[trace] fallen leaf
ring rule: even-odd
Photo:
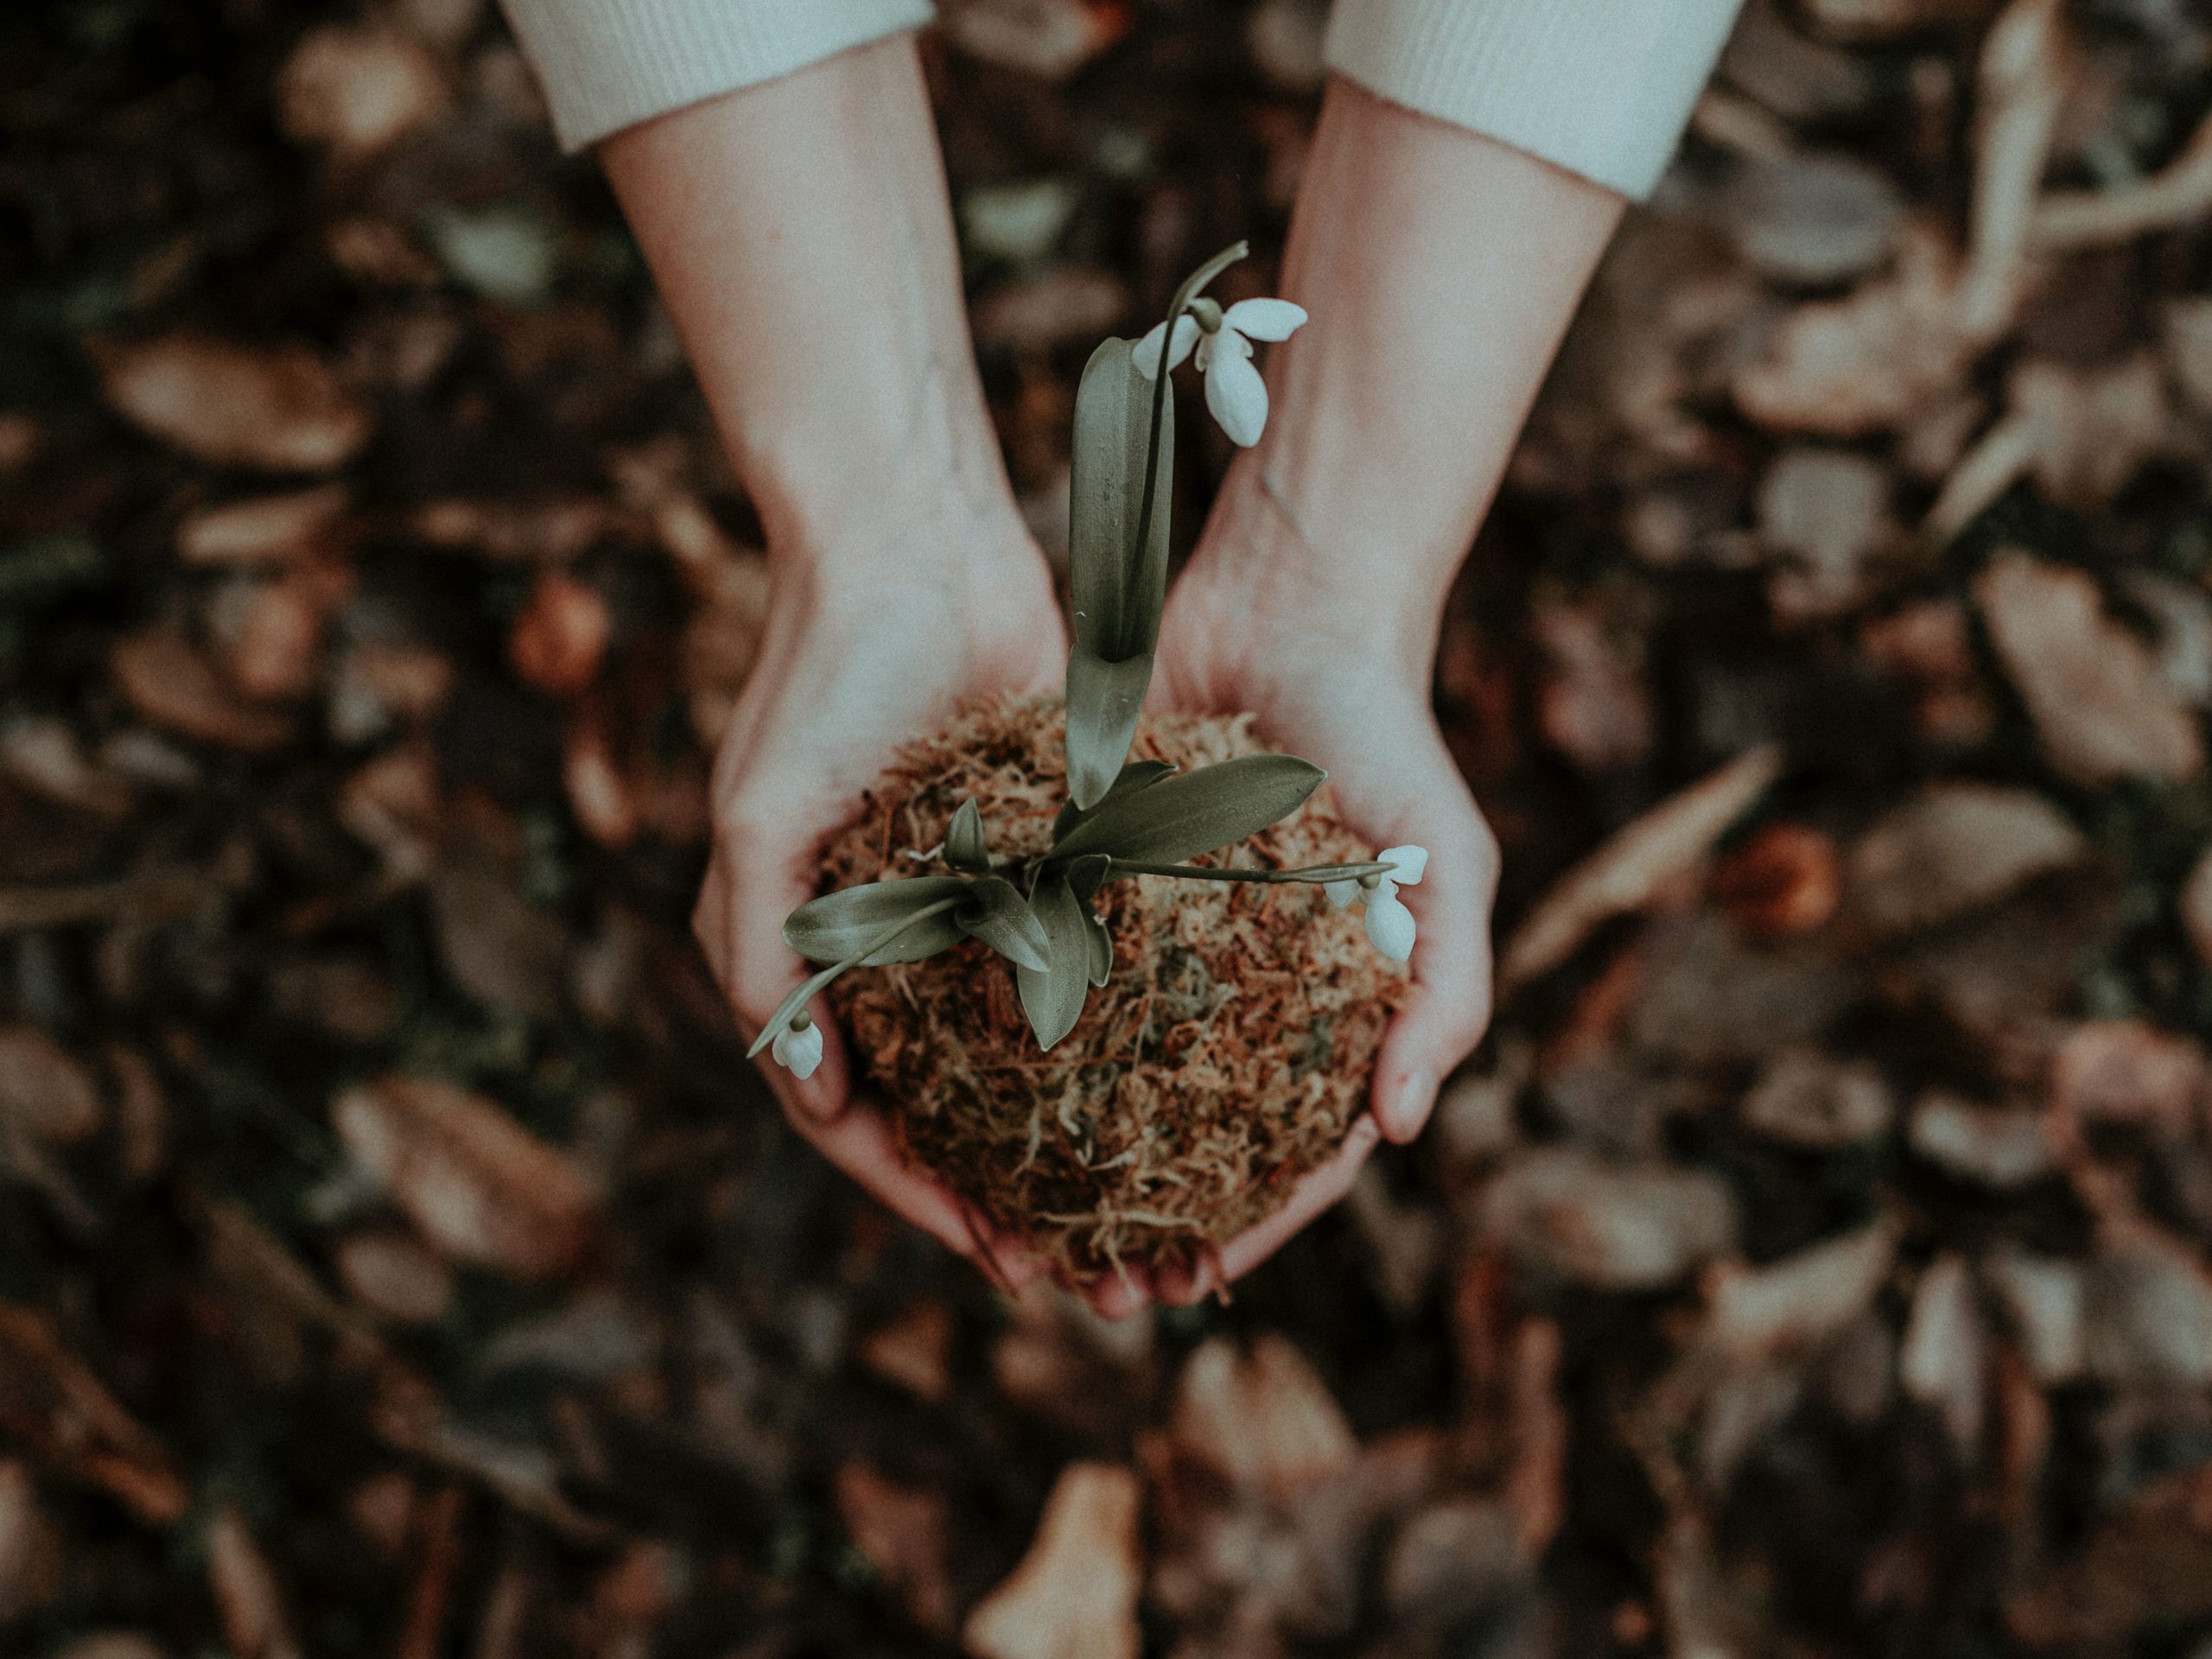
[[[1916,1102],[1909,1120],[1907,1141],[1916,1154],[1959,1179],[1999,1190],[2013,1190],[2031,1184],[2053,1172],[2056,1161],[2041,1115],[2031,1110],[1981,1104],[1936,1090]]]
[[[1713,878],[1713,896],[1738,931],[1757,940],[1780,940],[1816,931],[1833,918],[1840,899],[1842,885],[1839,855],[1834,842],[1825,834],[1802,823],[1778,823],[1764,826],[1722,861]]]
[[[310,30],[295,48],[276,77],[277,121],[286,136],[298,143],[326,147],[340,158],[357,161],[430,124],[443,113],[448,101],[436,61],[423,46],[398,32],[381,29],[327,25]]]
[[[1772,747],[1760,747],[1744,755],[1654,808],[1620,830],[1559,880],[1524,919],[1503,952],[1499,976],[1501,997],[1562,964],[1597,926],[1613,917],[1643,908],[1665,887],[1695,867],[1731,825],[1761,796],[1780,771],[1781,755]]]
[[[1878,820],[1850,849],[1846,902],[1853,918],[1878,937],[1890,938],[1937,925],[1999,899],[2037,876],[2078,863],[2090,854],[2088,838],[2046,798],[2031,791],[1966,782],[1934,783]]]
[[[226,1504],[218,1510],[208,1523],[205,1539],[208,1576],[230,1650],[236,1659],[301,1659],[301,1651],[292,1637],[279,1587],[270,1566],[236,1510]]]
[[[950,1313],[941,1301],[925,1299],[871,1333],[859,1345],[858,1357],[870,1371],[929,1403],[944,1401],[950,1389],[950,1354],[952,1328]]]
[[[1746,1125],[1757,1132],[1789,1145],[1821,1149],[1835,1149],[1870,1141],[1889,1132],[1897,1113],[1893,1094],[1878,1067],[1866,1062],[1840,1060],[1817,1048],[1795,1047],[1777,1055],[1745,1095],[1740,1112]]]
[[[2205,1121],[2209,1083],[2207,1054],[2197,1044],[2133,1019],[2084,1021],[2068,1034],[2055,1058],[2050,1079],[2053,1111],[2079,1122],[2131,1123],[2154,1128],[2176,1139],[2185,1139]]]
[[[1708,1286],[1710,1313],[1700,1339],[1715,1351],[1736,1362],[1820,1344],[1839,1334],[1866,1309],[1887,1278],[1895,1256],[1899,1229],[1885,1219],[1801,1250],[1758,1268],[1732,1264],[1714,1271]]]
[[[1614,1166],[1573,1148],[1546,1147],[1514,1160],[1484,1190],[1479,1207],[1484,1229],[1529,1265],[1578,1284],[1613,1292],[1649,1291],[1679,1281],[1700,1263],[1732,1248],[1738,1231],[1737,1205],[1725,1184],[1706,1171],[1654,1165]]]
[[[520,614],[517,617],[511,638],[510,653],[517,671],[526,683],[550,696],[572,696],[587,689],[596,677],[613,626],[606,603],[595,588],[563,571],[552,569],[541,572]]]
[[[0,1146],[10,1137],[21,1136],[36,1143],[67,1144],[79,1141],[99,1131],[106,1116],[96,1084],[88,1071],[45,1033],[29,1026],[0,1026]]]
[[[244,499],[194,512],[180,523],[176,538],[179,556],[188,565],[245,565],[285,563],[308,554],[334,551],[333,532],[347,508],[348,496],[344,486],[335,483],[282,494]]]
[[[1128,26],[1128,15],[1122,8],[1090,0],[960,0],[945,7],[943,26],[949,39],[963,52],[987,62],[1050,81],[1062,81],[1113,42]]]
[[[553,1277],[575,1265],[593,1243],[597,1224],[597,1195],[571,1155],[537,1140],[492,1101],[431,1080],[389,1077],[345,1091],[333,1107],[334,1125],[358,1165],[386,1191],[431,1243],[462,1260],[482,1263],[527,1278]]]
[[[1609,635],[1605,616],[1597,606],[1556,601],[1536,603],[1530,613],[1530,632],[1546,658],[1546,671],[1538,692],[1537,718],[1547,739],[1579,767],[1592,772],[1622,771],[1640,764],[1649,753],[1652,739],[1652,714],[1638,667]]]
[[[166,628],[159,627],[117,639],[111,652],[110,664],[128,701],[141,716],[156,725],[201,742],[251,753],[271,750],[288,743],[293,734],[293,724],[285,715],[247,703],[226,685],[213,666],[180,635]]]
[[[1865,276],[1888,259],[1901,231],[1906,205],[1888,175],[1847,152],[1794,152],[1744,169],[1725,196],[1724,219],[1745,258],[1764,275],[1781,282],[1818,286]]]
[[[2004,1249],[1982,1263],[1982,1275],[2004,1312],[2032,1378],[2046,1386],[2062,1384],[2078,1379],[2087,1367],[2088,1274],[2080,1262]]]
[[[1074,1463],[1064,1469],[1050,1494],[1031,1548],[1014,1573],[975,1608],[962,1630],[963,1645],[978,1659],[1135,1659],[1142,1646],[1136,1615],[1141,1579],[1137,1535],[1139,1490],[1135,1475],[1126,1467],[1096,1463]]]
[[[188,1493],[154,1438],[127,1413],[90,1369],[68,1351],[46,1316],[29,1308],[0,1302],[0,1431],[58,1471],[107,1491],[143,1520],[156,1526],[173,1525],[185,1512]]]
[[[1214,1469],[1241,1488],[1284,1499],[1344,1471],[1357,1459],[1357,1443],[1333,1395],[1294,1346],[1276,1334],[1258,1337],[1247,1355],[1224,1337],[1210,1339],[1192,1353],[1179,1377],[1169,1431],[1179,1450]]]
[[[1983,1420],[1988,1343],[1984,1320],[1976,1302],[1974,1283],[1963,1258],[1950,1253],[1938,1257],[1923,1274],[1915,1290],[1898,1362],[1900,1382],[1907,1395],[1936,1409],[1961,1457],[1972,1457],[1980,1440]]]
[[[2084,572],[2045,564],[2021,553],[1998,556],[1977,578],[1974,586],[1994,646],[2025,703],[2054,767],[2078,783],[2098,785],[2135,776],[2174,780],[2194,776],[2203,768],[2202,741],[2195,718],[2162,683],[2144,642],[2105,614],[2095,582]]]
[[[373,426],[369,410],[313,352],[297,346],[257,348],[194,334],[174,334],[103,350],[101,362],[105,395],[118,411],[156,437],[204,461],[282,472],[327,472],[351,460],[367,442]]]
[[[1730,385],[1737,404],[1749,418],[1773,430],[1842,437],[1865,436],[1901,425],[1954,387],[1975,351],[1955,317],[1955,257],[1939,232],[1914,226],[1901,238],[1895,275],[1869,282],[1847,299],[1810,302],[1795,310],[1777,331],[1764,353],[1737,371]]]
[[[837,1469],[831,1488],[839,1517],[855,1545],[919,1627],[943,1637],[950,1633],[956,1620],[955,1596],[947,1572],[950,1511],[943,1494],[905,1486],[891,1481],[864,1463],[851,1460]]]
[[[348,1236],[337,1245],[334,1260],[340,1281],[355,1300],[379,1315],[406,1324],[433,1324],[443,1318],[450,1304],[454,1288],[453,1274],[444,1261],[414,1238],[397,1232],[363,1231]]]
[[[1895,542],[1899,531],[1890,512],[1891,480],[1887,473],[1867,457],[1848,451],[1798,446],[1783,451],[1761,480],[1756,503],[1761,542],[1783,564],[1769,586],[1779,616],[1787,621],[1840,613],[1862,601],[1870,584],[1868,565]]]

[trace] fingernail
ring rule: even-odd
[[[1381,1116],[1381,1127],[1394,1142],[1412,1140],[1426,1117],[1438,1085],[1436,1077],[1425,1068],[1414,1068],[1402,1079]]]

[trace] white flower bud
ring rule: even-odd
[[[787,1027],[774,1037],[771,1050],[774,1061],[789,1070],[801,1081],[810,1078],[820,1064],[823,1051],[823,1042],[819,1025],[810,1024],[803,1029],[794,1030]]]
[[[1416,924],[1411,912],[1394,893],[1377,892],[1370,895],[1365,906],[1365,927],[1370,942],[1379,953],[1392,961],[1402,963],[1408,960],[1415,941]]]

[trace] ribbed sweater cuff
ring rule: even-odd
[[[1338,0],[1324,43],[1328,66],[1387,100],[1495,137],[1639,200],[1656,186],[1732,27],[1741,0]]]
[[[502,0],[509,19],[545,91],[557,137],[564,149],[573,152],[626,126],[700,100],[783,75],[853,47],[926,23],[934,15],[928,0]]]

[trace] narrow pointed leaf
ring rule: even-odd
[[[1055,873],[1040,880],[1032,904],[1048,938],[1048,965],[1044,972],[1017,967],[1016,978],[1020,1001],[1041,1048],[1049,1051],[1074,1027],[1081,1014],[1090,988],[1092,947],[1084,915],[1087,906],[1074,893],[1065,874]]]
[[[1066,747],[1070,795],[1079,810],[1089,810],[1103,799],[1123,766],[1149,684],[1154,658],[1149,650],[1122,661],[1106,661],[1080,641],[1071,649],[1067,671]]]
[[[784,936],[792,949],[807,960],[827,963],[842,959],[885,928],[943,899],[965,895],[975,884],[961,876],[925,876],[863,885],[821,896],[794,911],[785,925]],[[951,911],[925,921],[881,950],[867,957],[863,965],[877,966],[921,960],[952,946],[967,936]]]
[[[1048,939],[1043,926],[1019,890],[1003,878],[989,877],[973,882],[970,899],[954,913],[960,929],[1021,967],[1041,972],[1048,969]]]
[[[1263,754],[1236,758],[1159,782],[1087,816],[1052,849],[1055,862],[1092,853],[1144,862],[1173,862],[1219,849],[1283,819],[1297,810],[1326,777],[1322,770],[1293,755]]]
[[[1173,399],[1155,403],[1156,386],[1134,369],[1132,341],[1115,338],[1102,343],[1087,365],[1077,393],[1071,458],[1070,573],[1074,618],[1066,689],[1068,770],[1071,792],[1078,807],[1088,809],[1103,798],[1125,759],[1151,675],[1166,586],[1173,449]]]
[[[1162,411],[1151,525],[1141,531],[1137,523],[1146,478],[1156,385],[1134,369],[1132,340],[1116,338],[1102,342],[1085,366],[1077,397],[1071,452],[1070,568],[1075,638],[1108,662],[1149,652],[1156,640],[1166,583],[1169,497],[1173,448],[1173,402],[1169,397]]]
[[[944,841],[944,859],[954,869],[982,876],[989,873],[989,858],[980,810],[973,798],[962,800],[949,826]]]

